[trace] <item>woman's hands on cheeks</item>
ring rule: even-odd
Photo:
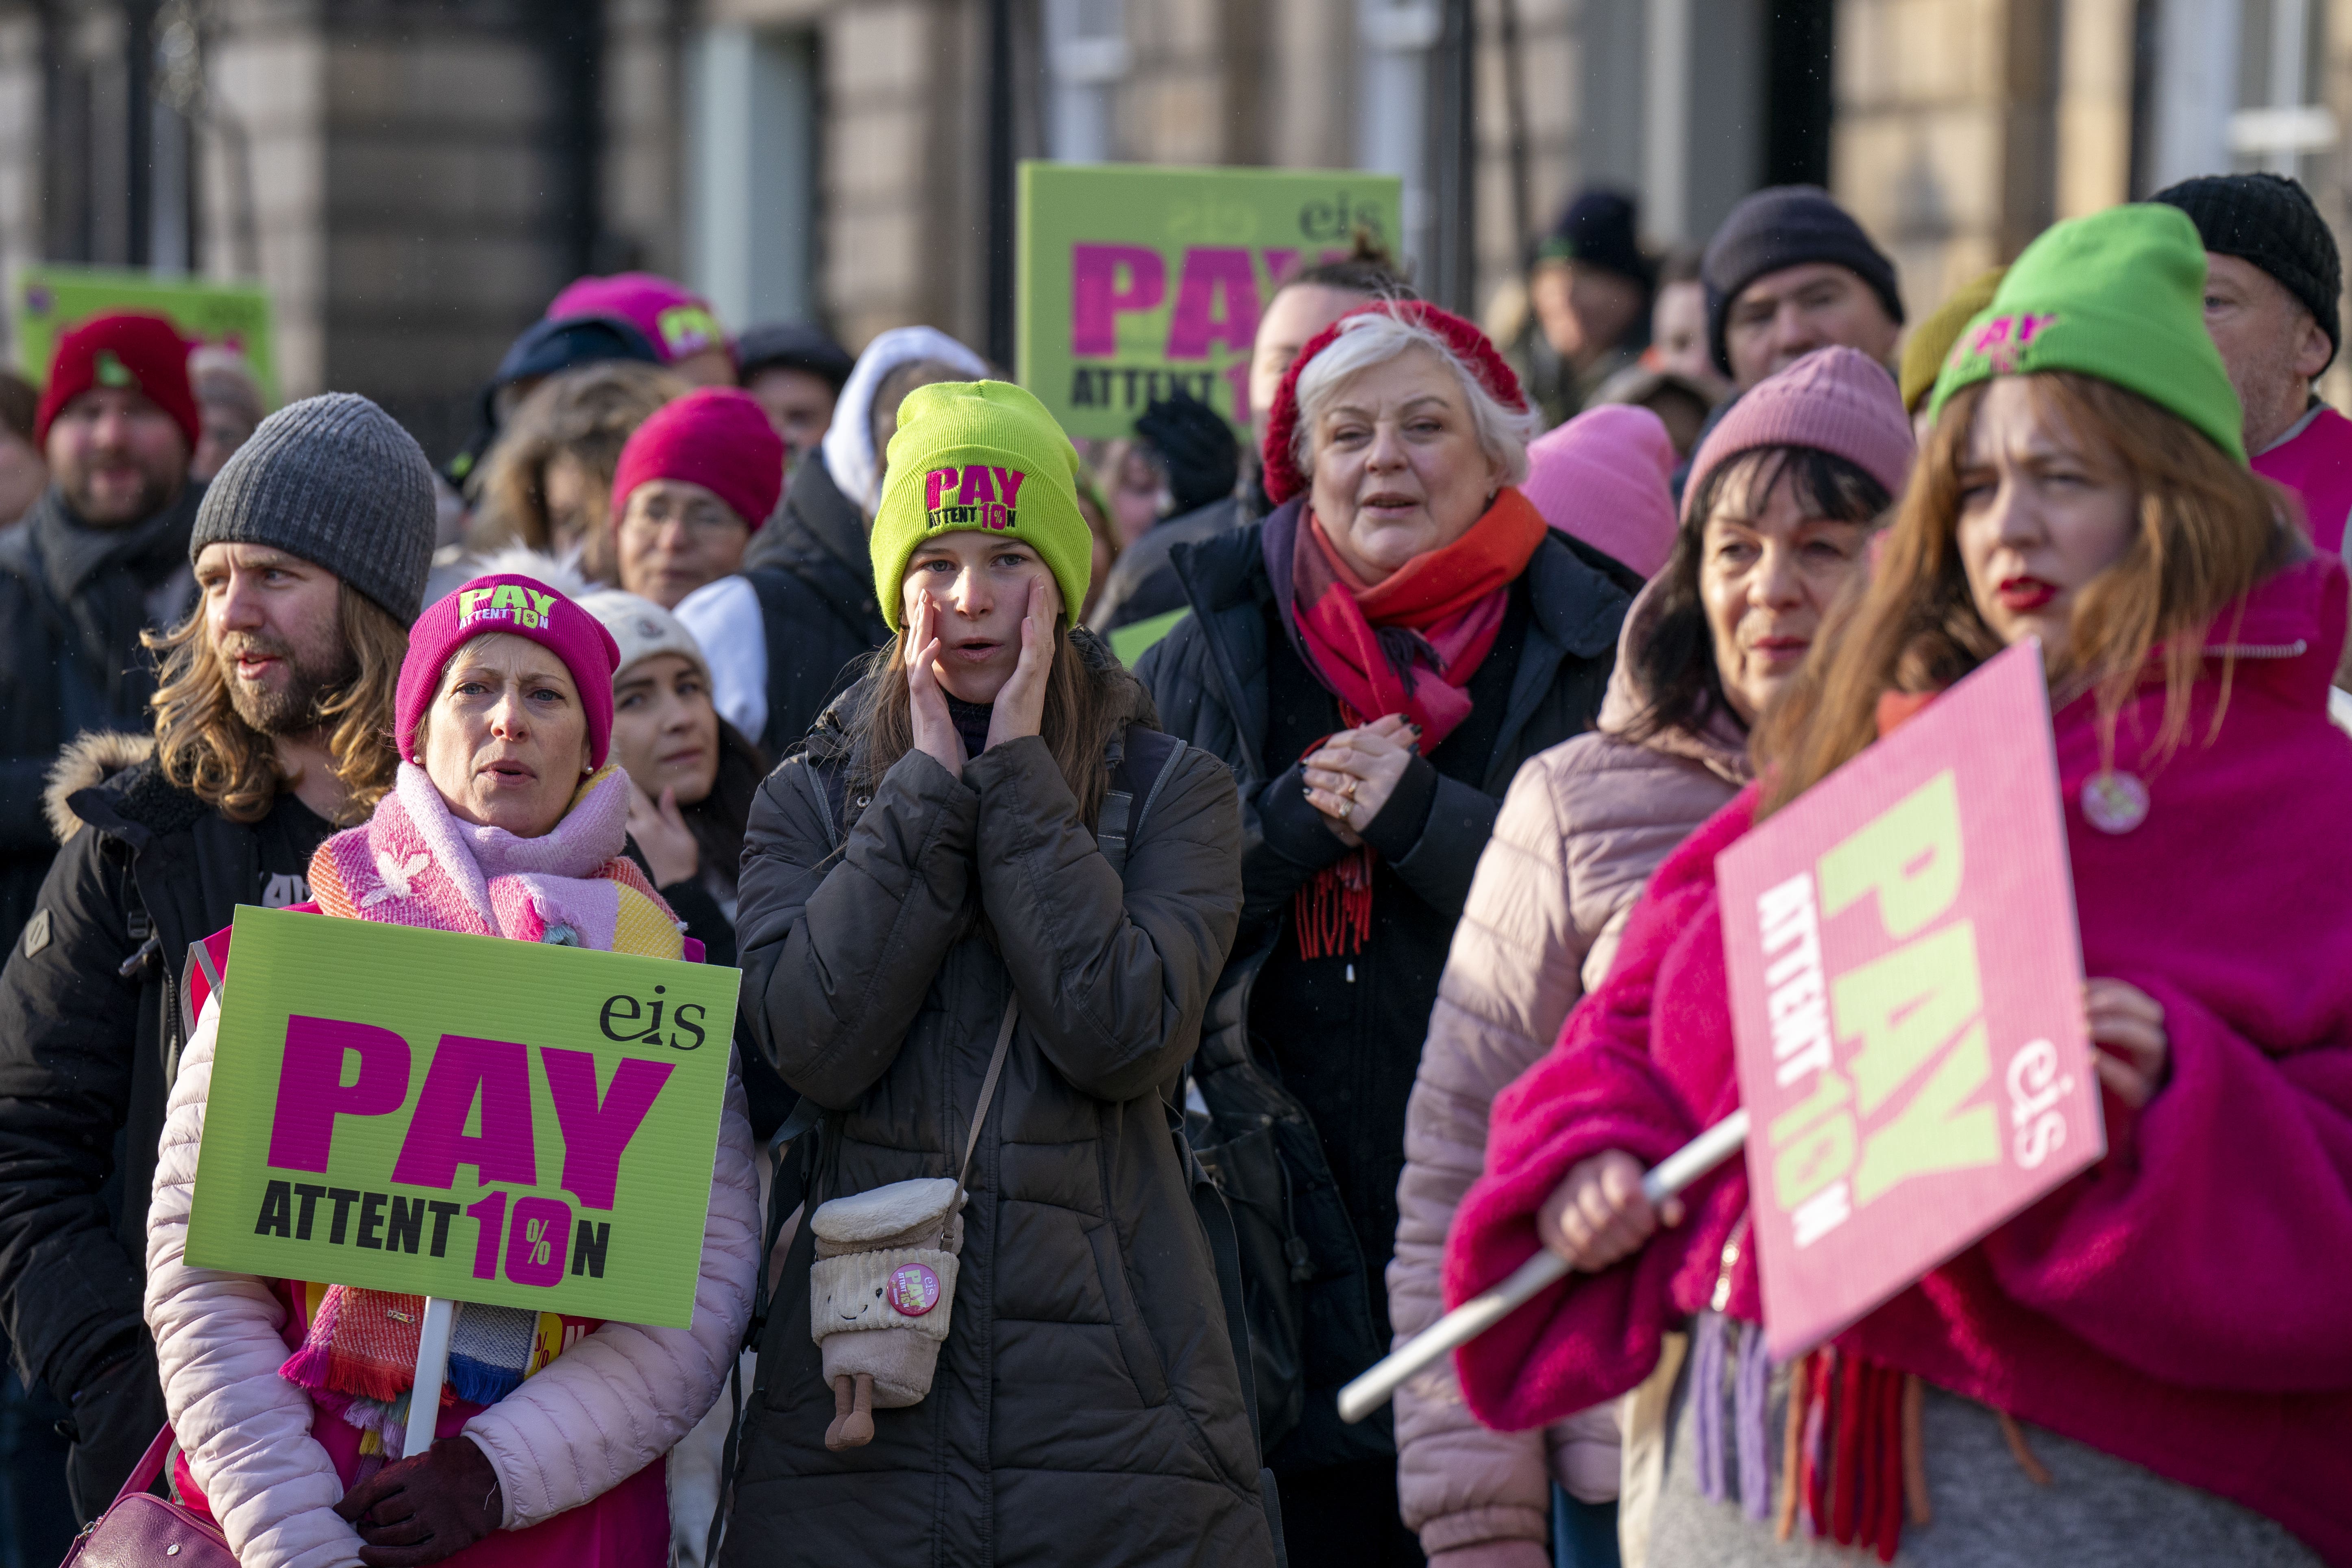
[[[906,647],[912,732],[914,748],[932,757],[950,773],[960,775],[967,760],[964,745],[949,711],[946,694],[938,679],[935,666],[941,646],[936,625],[937,610],[929,595],[918,590],[912,593]]]
[[[1400,714],[1390,714],[1357,729],[1336,732],[1304,760],[1305,797],[1324,817],[1327,827],[1351,847],[1362,842],[1361,832],[1386,805],[1416,753],[1420,730]]]
[[[674,788],[666,787],[657,805],[632,782],[627,816],[627,831],[644,855],[656,888],[668,887],[694,877],[698,869],[699,849],[677,806]]]
[[[2163,1005],[2137,987],[2116,979],[2096,978],[2086,981],[2084,990],[2086,1031],[2094,1046],[2094,1063],[2101,1082],[2134,1110],[2145,1107],[2168,1077],[2169,1043]]]
[[[1599,1272],[1641,1248],[1660,1227],[1680,1225],[1684,1211],[1680,1199],[1669,1198],[1654,1208],[1641,1190],[1644,1167],[1631,1153],[1612,1149],[1575,1165],[1539,1208],[1537,1231],[1543,1246],[1583,1272]]]
[[[1014,670],[994,700],[986,742],[989,750],[1007,741],[1041,734],[1043,708],[1055,650],[1053,635],[1055,612],[1048,607],[1046,580],[1043,575],[1031,578],[1024,618],[1020,628],[1021,647]]]

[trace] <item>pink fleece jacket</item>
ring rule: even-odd
[[[2137,829],[2112,836],[2086,824],[2078,799],[2099,758],[2089,698],[2056,714],[2057,751],[2086,973],[2131,982],[2165,1007],[2171,1077],[2137,1118],[2108,1100],[2110,1153],[2100,1164],[1881,1308],[1837,1342],[1843,1346],[2280,1521],[2333,1564],[2352,1564],[2352,739],[2327,723],[2326,693],[2346,632],[2347,580],[2340,562],[2314,559],[2279,572],[2219,620],[2210,647],[2238,651],[2225,719],[2209,744],[2221,663],[2209,658],[2186,745],[2164,763],[2132,757],[2158,723],[2162,687],[2150,684],[2119,726],[2120,756],[2147,784],[2153,805]],[[1629,923],[1613,973],[1569,1020],[1557,1048],[1495,1102],[1486,1173],[1463,1202],[1445,1259],[1449,1304],[1495,1283],[1533,1253],[1535,1211],[1575,1163],[1614,1147],[1653,1163],[1738,1105],[1713,860],[1753,822],[1751,788],[1668,858]],[[1503,1429],[1540,1425],[1631,1388],[1654,1366],[1661,1335],[1706,1302],[1724,1241],[1748,1203],[1745,1167],[1736,1161],[1690,1191],[1686,1222],[1603,1274],[1563,1281],[1456,1354],[1461,1385],[1473,1414]],[[1752,1321],[1761,1315],[1752,1251],[1742,1252],[1727,1310]]]
[[[2312,410],[2294,435],[2252,457],[2250,465],[2256,473],[2293,490],[2301,501],[2315,546],[2325,554],[2341,552],[2348,514],[2352,514],[2352,421],[2325,405]]]
[[[1747,777],[1744,730],[1720,713],[1702,734],[1672,731],[1638,742],[1623,737],[1651,705],[1636,657],[1657,626],[1660,589],[1654,580],[1630,608],[1597,728],[1531,758],[1514,779],[1477,869],[1444,972],[1407,1115],[1396,1251],[1387,1268],[1391,1324],[1400,1344],[1440,1316],[1444,1245],[1457,1203],[1481,1172],[1491,1100],[1549,1049],[1574,1002],[1610,968],[1625,918],[1649,875],[1675,846],[1732,798]],[[1548,1541],[1554,1479],[1584,1502],[1616,1498],[1621,1467],[1616,1409],[1604,1404],[1534,1431],[1499,1434],[1480,1426],[1464,1407],[1449,1363],[1441,1363],[1400,1388],[1394,1404],[1401,1513],[1429,1555],[1449,1564],[1486,1542]]]

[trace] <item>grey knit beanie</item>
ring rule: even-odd
[[[336,392],[294,403],[268,416],[212,479],[199,506],[189,549],[192,563],[212,542],[243,542],[280,549],[332,572],[408,626],[420,613],[437,530],[433,471],[419,444],[381,407],[364,396]]]

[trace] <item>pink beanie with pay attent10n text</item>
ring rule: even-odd
[[[1651,409],[1612,404],[1588,410],[1532,442],[1528,448],[1529,473],[1519,488],[1549,524],[1612,557],[1646,579],[1664,565],[1675,542],[1677,520],[1669,481],[1677,458],[1664,424]]]
[[[614,713],[613,679],[620,655],[615,640],[596,617],[555,589],[519,573],[476,578],[426,608],[412,627],[395,692],[395,742],[402,760],[422,763],[414,748],[417,725],[436,698],[446,663],[464,644],[478,637],[501,633],[520,637],[546,647],[560,658],[572,677],[586,716],[591,768],[602,768],[607,757]]]

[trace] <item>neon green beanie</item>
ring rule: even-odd
[[[907,563],[925,539],[944,531],[987,529],[1021,540],[1036,551],[1059,584],[1068,619],[1075,620],[1091,583],[1093,537],[1078,505],[1074,477],[1079,461],[1071,443],[1044,405],[1029,392],[1007,382],[983,381],[930,384],[909,392],[898,411],[898,428],[887,447],[887,477],[869,540],[877,600],[891,628],[898,630]]]
[[[2193,223],[2176,207],[2146,203],[2124,205],[2055,225],[2027,247],[2001,281],[1990,306],[1962,329],[1935,387],[1929,412],[1936,417],[1955,391],[1995,375],[2069,370],[2105,380],[2151,401],[2202,432],[2236,462],[2244,463],[2242,408],[2201,315],[2206,268],[2204,246]]]

